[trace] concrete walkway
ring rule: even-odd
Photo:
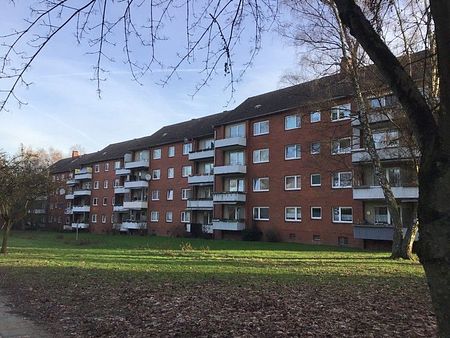
[[[20,316],[15,314],[11,313],[11,308],[7,306],[7,301],[4,297],[0,296],[0,338],[49,338],[53,336],[46,332],[31,321]]]

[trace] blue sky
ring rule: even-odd
[[[31,70],[27,72],[26,80],[33,83],[30,88],[20,88],[16,94],[29,104],[20,107],[12,100],[8,106],[8,111],[0,111],[0,149],[9,152],[15,152],[22,143],[33,148],[52,147],[60,150],[67,154],[72,145],[79,144],[88,152],[97,151],[108,144],[151,134],[163,126],[233,108],[248,97],[280,88],[279,79],[287,70],[295,68],[295,50],[274,33],[264,35],[263,47],[252,66],[236,86],[236,92],[232,101],[227,105],[231,92],[225,88],[229,79],[220,73],[192,98],[196,83],[200,80],[199,64],[183,64],[178,73],[181,79],[174,78],[164,87],[156,84],[167,74],[167,69],[156,69],[143,79],[143,86],[132,81],[126,66],[122,62],[122,52],[120,48],[110,49],[111,55],[118,61],[105,67],[109,70],[107,81],[102,84],[102,94],[100,100],[96,92],[96,84],[92,79],[93,56],[86,54],[86,45],[77,45],[70,28],[53,41],[35,62]],[[3,3],[0,7],[0,34],[10,33],[13,29],[22,25],[26,8],[12,7]],[[249,48],[244,42],[233,59],[236,64],[245,63]],[[177,51],[169,39],[159,53],[164,58],[171,58]],[[5,85],[0,78],[0,86],[3,90]]]

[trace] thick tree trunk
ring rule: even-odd
[[[0,250],[0,253],[3,254],[7,254],[8,243],[9,235],[11,227],[11,224],[7,223],[5,223],[3,229],[3,233],[2,246]]]

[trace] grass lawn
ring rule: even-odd
[[[15,305],[17,310],[41,322],[57,335],[94,336],[305,336],[337,335],[342,336],[378,336],[387,333],[391,336],[435,336],[436,330],[423,270],[420,264],[406,261],[392,261],[388,259],[389,254],[333,247],[301,245],[297,244],[207,240],[114,235],[110,236],[81,233],[77,242],[74,234],[35,232],[17,232],[12,234],[8,256],[0,256],[0,292],[7,294]]]

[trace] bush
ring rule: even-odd
[[[254,226],[248,229],[244,229],[242,232],[242,240],[247,241],[260,241],[262,237],[263,233],[260,231],[258,227]]]
[[[279,232],[274,229],[269,229],[265,234],[266,240],[269,242],[278,242],[280,241],[280,237]]]

